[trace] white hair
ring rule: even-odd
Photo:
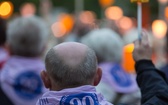
[[[26,56],[38,56],[43,50],[46,43],[48,39],[48,31],[47,26],[43,20],[38,17],[34,16],[30,17],[19,17],[11,21],[9,24],[7,32],[7,43],[9,44],[11,51],[11,53],[15,55]]]
[[[132,43],[136,40],[138,39],[138,30],[135,28],[133,28],[127,32],[123,35],[123,40],[125,45]]]
[[[92,31],[86,35],[86,36],[81,39],[81,43],[85,44],[91,48],[95,51],[98,58],[99,62],[105,61],[114,62],[120,62],[122,58],[122,52],[123,42],[119,35],[115,32],[110,29],[106,28],[102,28],[104,29],[97,29]]]

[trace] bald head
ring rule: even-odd
[[[70,66],[73,67],[77,66],[78,65],[83,62],[86,56],[87,56],[87,52],[88,48],[86,45],[79,43],[73,42],[69,42],[67,43],[63,43],[58,45],[53,48],[54,51],[57,52],[57,53],[60,58],[65,64]]]
[[[80,43],[72,42],[66,42],[58,45],[49,50],[49,51],[46,56],[45,62],[47,71],[55,83],[56,84],[62,87],[71,87],[83,85],[87,85],[91,84],[93,78],[96,72],[97,66],[97,60],[94,51],[85,45]]]

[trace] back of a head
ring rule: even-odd
[[[93,79],[96,72],[97,66],[97,61],[96,56],[93,50],[82,44],[74,42],[67,42],[60,44],[49,50],[46,56],[45,63],[45,64],[47,71],[53,80],[54,80],[55,84],[61,88],[67,88],[80,86],[85,85],[91,85],[91,83]]]
[[[0,46],[5,44],[6,40],[6,24],[7,26],[6,20],[5,20],[1,18],[0,19]]]
[[[132,43],[136,40],[138,39],[138,32],[137,28],[132,28],[132,29],[126,32],[123,36],[123,40],[125,45]]]
[[[99,63],[102,62],[120,62],[122,57],[122,52],[123,42],[119,35],[117,33],[110,29],[105,28],[103,29],[98,29],[94,30],[89,33],[84,37],[82,38],[81,42],[87,45],[95,51],[98,58]]]
[[[12,55],[17,55],[21,56],[32,57],[39,56],[42,52],[47,41],[48,37],[48,31],[45,22],[41,19],[37,17],[33,16],[31,17],[19,17],[13,20],[9,23],[8,31],[7,32],[7,42],[9,45],[10,50]]]

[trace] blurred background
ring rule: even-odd
[[[96,17],[96,18],[100,19],[103,18],[105,9],[111,6],[118,6],[122,9],[123,13],[124,16],[135,17],[136,17],[136,7],[137,9],[136,3],[131,3],[130,0],[70,0],[72,1],[66,0],[13,0],[0,0],[2,6],[2,2],[7,1],[5,2],[10,2],[13,7],[12,11],[12,15],[16,15],[20,14],[21,10],[21,9],[25,3],[32,3],[32,6],[27,6],[27,8],[31,9],[33,8],[34,13],[38,15],[42,15],[42,11],[45,12],[55,13],[60,12],[64,12],[72,14],[76,13],[75,14],[85,10],[91,11],[95,13]],[[160,12],[164,12],[159,10],[161,9],[165,9],[160,5],[166,5],[164,4],[168,1],[166,0],[149,0],[149,2],[144,4],[143,7],[144,13],[144,17],[146,21],[145,20],[144,25],[147,24],[151,23],[153,20],[158,18],[161,13],[157,13]],[[1,9],[1,13],[3,11],[5,11]],[[6,10],[8,7],[9,6],[6,6]]]
[[[123,39],[124,45],[130,44],[137,39],[138,35],[137,30],[137,3],[133,3],[129,0],[0,0],[0,16],[7,20],[11,20],[19,16],[27,17],[31,16],[36,15],[44,19],[48,25],[50,32],[50,36],[48,46],[48,48],[64,41],[75,41],[80,42],[80,39],[89,32],[94,29],[101,28],[109,28],[118,33],[121,38]],[[168,0],[150,0],[146,3],[142,3],[142,27],[148,31],[150,35],[151,44],[153,47],[154,53],[153,58],[154,63],[155,61],[156,66],[160,67],[166,63],[167,63],[167,37],[166,32],[167,34],[168,10]],[[123,48],[125,51],[131,54],[133,47],[131,44],[128,48]],[[124,52],[123,57],[127,57],[132,60],[127,60],[125,61],[134,63],[129,54]],[[128,66],[127,69],[133,69],[133,67]],[[123,63],[127,66],[129,64]]]
[[[96,46],[95,48],[98,52],[100,62],[109,62],[118,63],[122,65],[123,69],[121,73],[122,74],[124,69],[128,74],[134,75],[136,74],[134,70],[134,61],[132,58],[132,52],[134,48],[133,41],[138,40],[137,19],[137,3],[133,3],[129,0],[0,0],[0,17],[8,21],[21,16],[22,17],[38,16],[42,18],[46,23],[50,31],[49,35],[49,39],[47,45],[47,50],[56,45],[62,42],[68,41],[83,42],[80,40],[84,40],[85,44],[89,44],[93,47]],[[149,35],[150,43],[153,49],[153,54],[152,59],[155,65],[162,70],[166,73],[168,79],[168,33],[167,29],[168,17],[168,0],[150,0],[146,3],[142,3],[142,27],[147,30]],[[117,103],[119,98],[121,97],[121,94],[117,94],[113,100],[111,100],[114,95],[110,97],[107,96],[112,103]],[[132,97],[139,96],[135,98],[139,101],[140,96],[139,93],[134,96],[131,94]],[[112,31],[107,30],[99,31],[95,29],[107,28]],[[116,56],[120,56],[118,61],[114,61],[113,57],[115,58]],[[121,78],[122,79],[118,82],[122,82],[126,79]],[[90,34],[95,34],[93,30],[97,32],[95,36]],[[120,40],[118,39],[118,35],[122,39]],[[118,93],[127,94],[119,91]],[[122,46],[121,49],[116,46]],[[124,77],[128,77],[131,75],[127,75]],[[118,52],[114,50],[119,49]],[[109,93],[106,90],[105,93]],[[128,100],[124,98],[123,100]],[[100,36],[96,36],[98,34]],[[108,34],[107,36],[104,34]],[[111,58],[110,60],[107,58]],[[111,85],[110,90],[111,92]]]
[[[91,21],[95,23],[100,25],[104,25],[105,21],[105,19],[114,20],[113,22],[117,20],[123,21],[131,19],[130,20],[135,23],[132,24],[136,25],[137,10],[137,6],[136,3],[131,3],[130,0],[70,0],[72,1],[66,0],[10,0],[1,0],[0,3],[1,4],[0,11],[0,16],[7,19],[21,15],[25,16],[26,15],[38,15],[44,18],[49,22],[52,23],[52,21],[56,21],[60,19],[59,17],[63,18],[59,21],[64,21],[65,27],[69,29],[65,31],[71,31],[74,24],[75,17],[73,16],[77,16],[80,15],[79,18],[83,20],[84,23]],[[167,0],[149,0],[149,2],[143,4],[143,23],[142,21],[143,28],[151,28],[151,25],[155,19],[161,19],[165,20],[168,18],[168,14],[166,11]],[[129,26],[120,26],[120,22],[117,21],[119,26],[120,27],[125,28]],[[110,8],[110,7],[114,7],[115,8]],[[86,11],[88,12],[83,12]]]

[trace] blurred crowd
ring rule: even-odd
[[[26,10],[21,12],[20,16],[16,16],[8,20],[0,18],[0,80],[1,96],[0,101],[10,100],[4,105],[35,105],[37,101],[42,94],[48,91],[43,85],[40,75],[41,71],[46,69],[44,65],[44,58],[48,49],[60,43],[65,42],[78,42],[84,44],[88,46],[95,51],[98,60],[98,64],[102,69],[102,78],[98,86],[96,86],[96,90],[104,95],[107,100],[115,105],[116,104],[123,103],[133,105],[140,105],[141,95],[140,90],[136,82],[136,74],[134,69],[129,69],[125,68],[123,63],[127,63],[128,66],[134,66],[134,62],[128,63],[132,58],[130,57],[124,57],[124,53],[133,53],[125,51],[124,47],[134,42],[138,37],[138,33],[135,18],[125,16],[116,21],[107,18],[97,19],[95,14],[89,11],[85,11],[75,15],[60,14],[55,17],[54,22],[52,15],[45,12],[50,10],[43,11],[42,16],[38,16],[34,15],[34,11],[27,14]],[[147,29],[150,37],[150,43],[153,49],[153,61],[156,66],[165,73],[168,79],[168,64],[167,35],[163,38],[158,40],[153,34],[151,28]],[[4,96],[7,98],[3,100]]]

